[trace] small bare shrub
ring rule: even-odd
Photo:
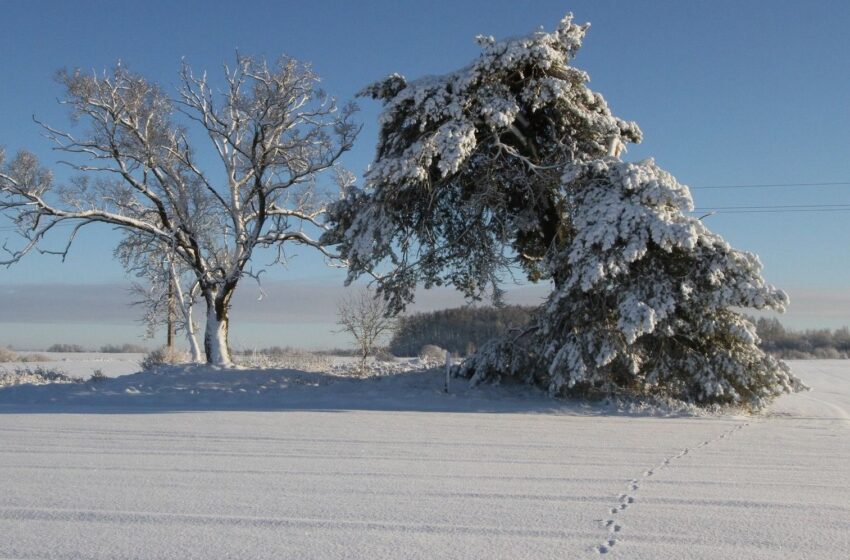
[[[327,371],[332,364],[332,360],[327,356],[318,353],[296,348],[274,346],[274,347],[256,350],[238,357],[237,362],[241,365],[256,368],[267,368],[290,369],[312,372],[318,372]]]
[[[166,365],[182,363],[189,361],[189,358],[184,351],[176,350],[170,350],[164,346],[153,350],[146,355],[140,363],[142,370],[147,371]]]
[[[48,362],[53,360],[50,357],[43,354],[37,353],[32,354],[25,354],[19,356],[19,362]]]
[[[838,350],[832,347],[828,347],[824,348],[815,348],[814,353],[815,358],[820,359],[840,359],[841,355]]]
[[[5,347],[0,346],[0,362],[15,362],[19,361],[19,356],[13,351]]]
[[[49,369],[40,366],[33,369],[27,368],[16,369],[10,373],[0,369],[0,387],[28,384],[41,385],[53,383],[82,383],[84,379],[77,377],[71,376],[61,371]]]
[[[419,356],[421,360],[430,362],[435,361],[441,361],[445,360],[446,351],[437,345],[427,344],[420,349]]]
[[[396,357],[386,348],[377,348],[374,352],[374,357],[376,361],[380,362],[393,363],[396,361]]]
[[[98,383],[107,380],[108,378],[101,369],[95,369],[88,381],[91,383]]]

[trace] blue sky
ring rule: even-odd
[[[63,67],[103,70],[119,60],[168,88],[174,86],[181,57],[214,75],[237,51],[274,58],[283,53],[312,62],[328,91],[344,101],[368,83],[396,71],[410,78],[449,71],[468,63],[479,51],[472,38],[480,33],[501,37],[526,33],[540,26],[551,30],[568,10],[593,25],[574,64],[591,73],[591,87],[605,96],[616,115],[639,122],[646,136],[643,145],[631,147],[627,160],[652,156],[690,187],[850,181],[850,3],[843,1],[631,1],[517,2],[491,1],[371,2],[193,2],[4,2],[0,51],[0,143],[12,152],[25,146],[50,164],[58,158],[32,121],[32,114],[54,125],[67,125],[67,114],[55,102],[62,92],[53,80],[54,71]],[[106,228],[84,233],[64,265],[55,258],[33,255],[12,269],[0,269],[0,344],[36,345],[77,337],[85,345],[124,341],[139,334],[122,288],[130,283],[111,255],[116,236]],[[840,326],[850,314],[850,212],[716,214],[706,222],[737,247],[760,254],[768,280],[790,292],[793,303],[786,322],[799,327]],[[251,343],[334,343],[332,310],[318,304],[309,318],[286,310],[292,293],[329,301],[335,297],[343,275],[304,252],[286,269],[269,269],[265,305],[280,310],[279,322],[251,308],[257,288],[247,283],[234,311],[234,334]],[[694,189],[697,207],[850,203],[850,185],[782,188]],[[359,175],[367,166],[375,149],[377,104],[361,99],[363,132],[345,162]],[[22,289],[66,294],[51,301],[52,313],[29,313],[20,307]],[[104,297],[93,297],[83,318],[75,307],[62,302],[92,286]],[[454,301],[447,293],[424,298],[434,306]],[[323,285],[325,298],[308,290]]]

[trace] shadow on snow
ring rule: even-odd
[[[376,377],[356,378],[286,369],[227,369],[196,365],[170,367],[87,383],[21,384],[0,389],[0,414],[43,413],[130,414],[216,411],[375,411],[473,413],[534,413],[591,416],[612,415],[692,416],[695,412],[687,408],[667,409],[645,405],[553,399],[538,389],[526,385],[511,383],[470,388],[466,380],[452,379],[449,393],[444,392],[445,374],[441,370],[416,371]]]

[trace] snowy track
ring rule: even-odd
[[[0,406],[0,530],[0,558],[50,559],[211,558],[652,558],[845,558],[850,550],[850,364],[838,362],[795,362],[794,371],[813,387],[813,392],[782,398],[768,416],[749,418],[665,418],[608,414],[582,408],[553,414],[535,412],[533,406],[506,405],[507,414],[463,412],[464,403],[452,401],[451,412],[439,412],[441,395],[421,390],[422,405],[366,410],[299,405],[281,411],[159,411],[136,408],[119,413],[49,413],[47,407]]]

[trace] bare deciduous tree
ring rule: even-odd
[[[349,333],[355,340],[360,358],[360,371],[364,372],[367,358],[374,353],[381,338],[389,333],[394,329],[396,322],[395,318],[389,315],[390,307],[384,298],[379,297],[371,290],[367,288],[348,295],[339,301],[337,307],[337,323],[342,326],[341,331]]]
[[[315,189],[317,175],[337,166],[340,156],[351,147],[359,129],[351,120],[357,108],[351,104],[339,109],[334,100],[315,87],[319,79],[309,66],[284,57],[274,66],[239,55],[234,68],[225,68],[224,91],[215,93],[205,74],[197,77],[184,63],[178,97],[170,100],[160,87],[118,65],[110,74],[88,75],[78,72],[60,72],[58,79],[65,87],[73,118],[89,125],[79,137],[39,122],[58,150],[73,160],[61,162],[85,174],[61,186],[31,153],[21,152],[5,165],[0,151],[0,211],[11,219],[26,242],[19,248],[6,248],[8,255],[0,264],[12,264],[33,250],[65,256],[79,229],[94,223],[105,223],[173,249],[174,257],[194,275],[207,309],[204,343],[207,363],[229,364],[228,311],[236,285],[244,275],[253,275],[248,265],[257,247],[275,247],[278,261],[284,260],[289,244],[307,246],[333,257],[316,238],[324,228],[324,204]],[[210,172],[193,146],[198,129],[210,141],[222,169]],[[55,251],[39,248],[46,235],[64,222],[74,224],[65,247]]]

